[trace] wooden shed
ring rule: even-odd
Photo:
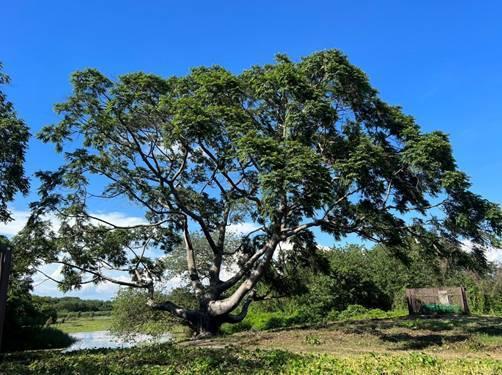
[[[406,298],[410,315],[417,314],[430,314],[453,313],[469,314],[466,292],[463,287],[441,287],[439,288],[426,288],[406,289]]]

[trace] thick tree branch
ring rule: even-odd
[[[148,306],[156,310],[165,311],[167,311],[177,317],[186,320],[188,320],[191,313],[190,310],[185,309],[181,307],[170,301],[168,301],[157,303],[150,299],[147,303]]]
[[[242,321],[247,315],[250,304],[254,301],[255,301],[255,296],[256,294],[254,290],[250,293],[249,293],[244,302],[241,309],[240,313],[236,315],[229,314],[225,316],[225,321],[228,323],[238,323]]]
[[[279,235],[273,235],[269,241],[265,244],[263,253],[264,255],[263,259],[250,271],[248,276],[230,296],[224,299],[217,301],[211,301],[208,306],[209,313],[214,316],[222,315],[230,312],[234,310],[245,296],[257,283],[268,266],[275,250],[280,240]]]
[[[151,287],[151,285],[143,284],[139,284],[116,279],[107,276],[97,271],[91,270],[77,265],[62,261],[57,261],[55,263],[64,265],[73,268],[77,269],[85,273],[91,274],[95,276],[100,280],[104,280],[119,285],[131,287],[136,288],[145,288],[147,289]]]
[[[183,229],[186,251],[187,267],[192,286],[194,290],[197,297],[200,298],[204,292],[204,288],[202,284],[197,270],[195,257],[193,245],[190,236],[186,217],[183,224]]]

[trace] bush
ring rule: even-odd
[[[380,309],[368,309],[362,306],[358,305],[349,305],[346,310],[340,312],[336,311],[332,311],[328,314],[328,318],[330,321],[347,320],[381,319],[395,318],[398,317],[407,316],[408,314],[407,310],[398,310],[384,311]]]
[[[152,309],[147,307],[148,296],[147,292],[141,290],[129,289],[121,289],[114,300],[113,305],[111,330],[118,335],[126,336],[131,336],[140,333],[148,334],[154,336],[163,334],[170,331],[168,330],[179,322],[169,313]],[[162,299],[167,297],[158,295],[157,298]]]
[[[266,308],[258,303],[251,307],[245,319],[241,322],[237,324],[226,324],[222,327],[222,331],[226,334],[249,330],[260,331],[279,328],[284,328],[306,324],[321,323],[344,320],[380,319],[400,317],[408,315],[407,310],[400,310],[384,311],[380,309],[369,309],[360,305],[350,305],[343,311],[332,310],[328,312],[317,315],[310,313],[305,313],[309,309],[297,309],[295,303],[285,302],[283,305],[283,310],[267,311]]]
[[[252,308],[244,320],[237,324],[226,324],[222,327],[222,331],[228,334],[248,330],[253,330],[260,331],[272,329],[289,327],[302,324],[307,323],[308,319],[298,313],[289,313],[282,311],[276,311],[272,312],[268,311],[261,311],[256,308]]]
[[[19,330],[17,330],[14,336],[6,334],[2,343],[2,350],[7,351],[33,350],[40,349],[47,349],[64,348],[72,344],[75,340],[74,338],[58,329],[50,327],[24,327]]]
[[[355,304],[357,305],[350,305],[343,311],[339,313],[338,317],[341,321],[342,320],[353,318],[364,314],[368,312],[368,309],[360,305]]]

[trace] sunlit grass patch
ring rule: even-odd
[[[86,317],[74,318],[66,320],[62,323],[58,323],[53,325],[54,327],[63,331],[63,332],[70,333],[83,332],[102,331],[109,330],[111,325],[111,316],[96,316],[94,317]]]

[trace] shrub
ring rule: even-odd
[[[322,343],[321,338],[320,340],[319,336],[312,334],[308,334],[305,338],[305,342],[310,345],[317,346],[321,345]]]
[[[179,322],[169,314],[165,312],[151,309],[147,307],[148,293],[132,289],[121,289],[114,300],[113,305],[111,330],[115,333],[124,336],[132,336],[138,333],[143,333],[155,336],[168,332],[171,327]],[[166,298],[161,296],[157,298]]]
[[[74,338],[58,329],[50,327],[23,327],[22,329],[18,330],[14,336],[6,335],[2,343],[2,350],[7,351],[33,350],[40,349],[48,349],[63,348],[68,346],[75,342]]]

